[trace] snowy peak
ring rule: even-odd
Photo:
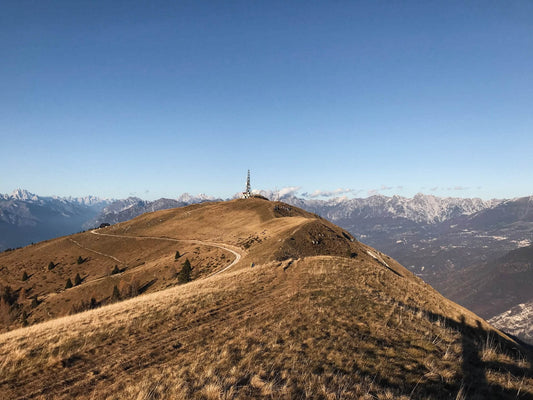
[[[380,194],[364,198],[334,197],[326,200],[301,197],[295,197],[294,192],[286,193],[279,191],[257,191],[262,195],[272,200],[280,200],[299,207],[312,211],[335,221],[352,217],[356,215],[367,218],[403,218],[417,223],[436,224],[463,215],[471,215],[483,210],[494,207],[502,202],[501,200],[491,200],[487,201],[477,198],[444,198],[418,193],[412,199],[396,195],[389,197]]]
[[[0,250],[21,246],[58,236],[69,234],[79,231],[85,222],[92,219],[105,205],[109,204],[109,200],[104,200],[91,196],[80,198],[49,196],[39,196],[20,188],[15,190],[10,194],[0,194]]]
[[[471,215],[484,209],[492,207],[492,202],[486,202],[478,198],[441,198],[430,195],[425,195],[418,192],[412,199],[395,196],[387,200],[391,205],[391,213],[407,218],[416,222],[437,223],[462,215]]]
[[[103,208],[96,218],[86,223],[84,227],[88,228],[93,226],[97,226],[102,223],[110,223],[112,224],[125,221],[147,212],[152,212],[165,209],[169,209],[207,201],[215,201],[215,198],[202,194],[195,196],[188,193],[184,193],[176,199],[171,199],[163,198],[153,201],[146,201],[136,197],[132,197],[122,200],[115,201]]]
[[[113,200],[99,198],[91,195],[83,197],[68,197],[52,196],[48,197],[44,196],[39,196],[24,189],[19,188],[14,190],[11,194],[0,194],[0,200],[7,200],[27,202],[47,202],[45,203],[54,202],[69,203],[77,205],[88,206],[93,206],[100,205],[104,203],[109,203]]]
[[[39,197],[36,195],[24,189],[22,189],[18,188],[13,191],[10,196],[3,196],[7,199],[26,201],[38,201]]]
[[[498,200],[485,201],[477,198],[470,199],[466,198],[442,198],[418,193],[412,198],[397,196],[388,197],[383,195],[377,195],[366,198],[355,198],[351,199],[344,197],[334,198],[326,200],[304,199],[292,196],[281,197],[282,201],[313,211],[334,221],[359,216],[365,218],[379,218],[406,219],[417,223],[436,224],[463,215],[471,215],[483,210],[493,207],[502,202]]]
[[[531,322],[533,319],[533,301],[530,302],[519,304],[504,312],[491,318],[489,321],[492,325],[522,339],[531,344],[533,344],[533,326]]]
[[[114,200],[107,199],[103,199],[95,196],[89,195],[90,196],[72,198],[74,197],[62,198],[58,198],[58,199],[70,202],[76,203],[80,205],[87,206],[91,207],[103,204],[108,204],[112,202]]]
[[[205,201],[211,201],[215,200],[215,198],[211,196],[207,196],[206,194],[198,194],[197,196],[191,195],[188,193],[183,193],[183,194],[179,196],[176,200],[179,202],[181,202],[189,204],[197,203]]]
[[[143,200],[137,197],[128,197],[127,199],[117,200],[113,202],[107,206],[101,211],[105,213],[116,214],[123,211],[128,209],[136,205],[141,205],[145,203]]]

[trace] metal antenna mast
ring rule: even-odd
[[[250,170],[248,170],[247,177],[246,189],[244,193],[243,191],[243,198],[250,198],[252,195],[251,191],[250,176]]]

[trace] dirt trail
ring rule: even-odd
[[[111,234],[102,233],[92,230],[91,233],[95,235],[102,236],[114,237],[132,239],[142,239],[159,240],[177,242],[197,244],[219,248],[231,252],[236,258],[228,265],[222,269],[211,274],[207,278],[221,273],[236,265],[240,260],[242,256],[238,247],[225,244],[191,239],[178,239],[162,237],[148,236],[135,236]],[[110,255],[86,248],[86,249],[107,257],[109,257],[123,264],[121,261]],[[81,245],[71,239],[74,242],[81,247]]]
[[[93,249],[87,247],[82,245],[78,242],[77,241],[70,238],[69,239],[69,240],[81,248],[86,250],[112,259],[125,266],[127,266],[126,263],[111,255],[103,253]]]
[[[228,323],[236,319],[240,321],[258,315],[259,311],[258,306],[261,296],[266,289],[261,286],[262,290],[256,292],[252,303],[245,297],[241,298],[235,297],[233,302],[200,312],[191,319],[183,320],[171,318],[160,323],[158,332],[149,331],[145,332],[141,331],[135,333],[135,346],[131,348],[131,337],[121,338],[112,351],[108,350],[115,342],[106,341],[92,348],[89,354],[82,351],[47,370],[45,374],[48,378],[37,380],[31,375],[19,376],[15,379],[0,380],[0,388],[7,386],[10,391],[11,398],[29,398],[42,396],[59,397],[81,396],[94,388],[96,378],[83,379],[94,373],[98,379],[107,379],[107,374],[98,372],[119,369],[118,376],[128,375],[141,369],[169,361],[180,351],[181,343],[192,344],[191,340],[200,341],[198,332],[214,324],[214,320],[220,319],[220,323]],[[243,255],[239,248],[227,244],[188,239],[178,239],[159,237],[116,235],[90,231],[94,235],[132,239],[162,240],[174,242],[189,243],[215,247],[228,251],[236,256],[230,264],[203,279],[220,274],[237,264]],[[112,259],[124,265],[127,264],[113,256],[87,247],[72,239],[68,239],[81,248]],[[108,362],[112,354],[114,358],[112,365]],[[129,351],[121,353],[126,346]],[[113,377],[110,383],[119,378]]]

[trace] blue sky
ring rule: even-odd
[[[4,167],[0,179],[0,192],[7,193],[20,186],[41,195],[125,197],[133,194],[143,198],[175,197],[184,192],[226,197],[244,189],[247,168],[252,169],[252,186],[259,189],[299,188],[299,192],[320,195],[343,188],[348,196],[364,197],[376,193],[410,196],[420,192],[442,196],[502,198],[533,195],[533,3],[529,1],[500,2],[372,1],[180,1],[176,2],[94,1],[21,1],[3,1],[0,16],[0,157]]]

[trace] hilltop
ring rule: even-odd
[[[533,301],[530,288],[533,281],[531,273],[507,274],[501,279],[500,273],[494,273],[493,266],[507,253],[529,245],[533,228],[533,196],[506,200],[484,200],[477,198],[442,198],[430,195],[418,194],[411,198],[377,195],[366,198],[335,198],[324,200],[286,195],[281,197],[284,202],[317,214],[340,226],[369,245],[379,249],[400,262],[446,296],[486,318],[490,318],[523,302]],[[161,199],[155,202],[130,204],[118,201],[99,214],[95,221],[119,222],[128,220],[145,212],[169,207],[173,204],[170,200]],[[523,313],[513,312],[513,321],[507,326],[503,325],[507,319],[500,319],[499,325],[502,329],[515,332],[516,324],[528,326],[530,318],[526,315],[519,321]],[[276,192],[259,191],[265,196],[272,199],[280,196]],[[524,340],[532,340],[520,333],[519,337]],[[526,261],[531,264],[532,257]]]
[[[284,203],[253,199],[206,203],[145,214],[113,226],[44,242],[0,255],[0,282],[26,295],[16,300],[31,326],[0,334],[0,391],[10,398],[178,398],[237,399],[266,398],[533,398],[532,359],[528,349],[499,332],[480,317],[445,298],[390,257],[362,243],[341,228],[312,213]],[[186,257],[193,267],[192,282],[180,285],[175,274]],[[114,285],[122,295],[141,288],[141,295],[117,303],[112,298]],[[92,303],[100,308],[72,315],[72,305]],[[65,280],[79,273],[83,280],[79,285],[64,290]],[[24,269],[30,279],[19,279]],[[37,305],[30,299],[36,295],[39,300]],[[120,271],[111,275],[115,264]],[[14,320],[10,328],[22,321]]]
[[[240,201],[208,203],[145,214],[132,220],[101,229],[84,232],[31,245],[21,249],[0,254],[0,284],[13,288],[19,307],[12,307],[11,313],[0,313],[4,328],[20,324],[24,312],[26,322],[33,323],[64,315],[87,308],[109,303],[115,286],[128,298],[133,290],[136,294],[157,291],[177,284],[177,274],[186,258],[193,266],[192,279],[199,279],[213,273],[233,257],[232,251],[239,250],[244,257],[240,265],[261,264],[272,261],[282,261],[312,255],[355,255],[359,245],[351,235],[332,224],[312,214],[283,203],[271,203],[264,200],[254,199],[246,202]],[[77,274],[81,283],[65,290],[67,280],[74,282]],[[24,272],[29,277],[25,281],[22,277]]]

